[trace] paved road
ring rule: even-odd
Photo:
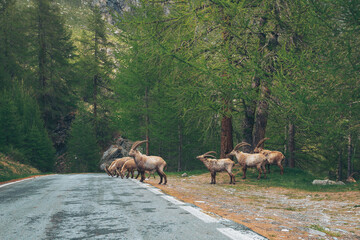
[[[36,178],[12,184],[0,186],[0,239],[117,239],[152,239],[161,240],[178,239],[195,240],[244,239],[266,239],[246,228],[231,221],[211,216],[202,212],[195,206],[181,202],[172,197],[149,185],[141,183],[136,180],[112,178],[104,174],[77,174],[75,175],[53,175]]]

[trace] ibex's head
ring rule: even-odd
[[[242,143],[237,144],[233,150],[229,153],[226,155],[226,157],[235,156],[238,151],[239,148],[246,145],[251,146],[250,144],[245,142],[240,142]]]
[[[216,158],[215,156],[209,154],[216,154],[216,152],[214,151],[210,151],[208,152],[207,152],[203,154],[196,157],[197,159],[201,160],[201,159],[209,157]]]
[[[257,145],[253,151],[255,153],[260,153],[263,149],[262,145],[265,141],[271,139],[269,138],[264,138],[260,140]]]
[[[129,156],[131,157],[135,157],[136,153],[140,152],[137,150],[136,149],[137,147],[143,143],[148,142],[148,140],[144,140],[142,141],[136,141],[132,146],[129,152]]]
[[[125,174],[124,173],[123,171],[120,171],[120,175],[121,179],[123,179]]]

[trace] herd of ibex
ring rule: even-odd
[[[259,173],[257,179],[260,179],[263,172],[265,179],[266,177],[266,165],[270,173],[270,165],[277,165],[280,169],[280,173],[283,174],[283,170],[282,163],[285,158],[282,152],[266,150],[261,147],[264,142],[270,138],[261,139],[255,148],[254,147],[253,153],[244,153],[238,149],[246,145],[252,146],[245,142],[237,144],[233,150],[222,159],[216,159],[212,154],[217,154],[213,150],[196,157],[198,159],[202,161],[211,174],[211,184],[216,184],[216,172],[227,172],[230,177],[230,184],[235,184],[235,177],[232,170],[235,165],[234,161],[229,158],[234,155],[243,171],[243,179],[246,179],[246,172],[247,168],[252,168],[256,167]],[[132,146],[129,152],[129,157],[125,157],[114,160],[110,165],[105,168],[105,170],[109,176],[115,176],[123,178],[125,174],[127,170],[127,179],[131,173],[131,178],[133,178],[135,170],[138,172],[136,179],[141,173],[141,182],[145,181],[145,172],[153,174],[155,179],[154,171],[160,176],[160,180],[159,184],[167,184],[167,177],[163,170],[167,165],[164,159],[158,156],[148,156],[140,152],[137,147],[148,141],[146,140],[142,141],[136,141]]]

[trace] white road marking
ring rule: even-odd
[[[0,188],[3,187],[13,184],[25,181],[32,180],[39,177],[45,177],[55,175],[57,174],[51,174],[49,175],[37,176],[31,177],[24,179],[8,183],[2,184],[1,183]]]
[[[206,223],[213,223],[218,222],[218,220],[208,215],[193,207],[189,206],[179,206],[183,209],[187,211],[193,215],[200,219]]]
[[[25,181],[33,179],[34,178],[27,178],[29,179],[25,179],[21,180],[8,183],[7,183],[0,185],[0,188],[3,187],[13,184]]]
[[[148,190],[156,194],[157,195],[163,195],[163,192],[162,194],[161,190],[155,188],[149,187]]]
[[[161,197],[172,203],[176,205],[184,205],[185,203],[180,201],[175,198],[171,196],[166,195]]]
[[[241,231],[235,230],[231,228],[217,228],[218,232],[219,231],[230,238],[234,240],[264,240],[267,239],[253,232],[249,231]]]
[[[226,236],[233,240],[265,240],[267,239],[251,231],[241,231],[235,230],[231,228],[217,228],[217,230]],[[178,200],[174,197],[167,195],[165,195],[164,194],[160,189],[156,188],[151,185],[146,183],[142,183],[138,180],[134,179],[129,179],[136,183],[146,188],[150,191],[158,195],[163,195],[165,196],[160,196],[163,198],[172,203],[176,205],[184,205],[185,203]],[[213,217],[212,217],[198,209],[191,206],[178,206],[180,207],[193,215],[206,223],[217,223],[220,221],[219,220]],[[197,202],[201,202],[203,201],[199,201]]]

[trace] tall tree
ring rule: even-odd
[[[72,105],[73,99],[70,93],[71,81],[71,68],[70,61],[73,57],[74,46],[71,40],[71,34],[65,26],[64,20],[60,13],[60,10],[53,0],[34,0],[35,4],[33,19],[35,28],[33,30],[36,35],[34,51],[36,57],[37,73],[38,80],[34,85],[37,92],[37,97],[42,113],[43,118],[48,129],[53,129],[56,125],[59,118],[67,114],[74,106]]]
[[[79,93],[83,101],[87,102],[91,105],[93,116],[93,123],[99,142],[103,144],[106,142],[109,135],[108,111],[107,100],[112,96],[111,81],[111,77],[113,65],[109,52],[111,44],[108,40],[107,26],[99,8],[100,7],[94,6],[88,18],[87,28],[83,32],[80,40],[81,44],[81,49],[79,61],[77,65],[79,84]]]

